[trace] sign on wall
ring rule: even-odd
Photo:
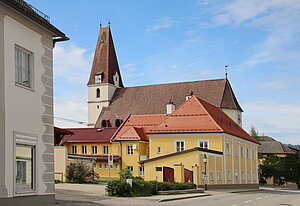
[[[108,165],[113,165],[113,155],[108,155]]]

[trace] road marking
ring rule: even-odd
[[[245,201],[244,203],[249,203],[253,201],[251,200],[247,200],[249,201]]]
[[[255,199],[258,200],[262,199],[262,197],[261,197],[257,198]]]

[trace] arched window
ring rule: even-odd
[[[110,120],[102,120],[101,125],[101,126],[105,128],[106,127],[111,127]]]
[[[123,121],[122,119],[116,119],[115,121],[115,125],[116,127],[120,127]]]
[[[101,89],[97,88],[96,93],[96,97],[99,98],[100,98],[100,90]]]

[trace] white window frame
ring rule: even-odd
[[[244,181],[245,181],[245,172],[243,170],[241,173],[241,180]]]
[[[157,148],[157,154],[161,154],[161,147],[159,145]]]
[[[15,57],[14,59],[15,67],[14,65],[15,71],[15,84],[23,87],[32,89],[33,87],[33,76],[34,78],[33,71],[34,73],[33,64],[34,66],[33,59],[33,52],[21,47],[22,46],[15,45],[14,50]],[[28,76],[28,84],[25,84],[24,81],[23,77],[24,73],[23,74],[24,66],[21,65],[21,68],[17,66],[17,58],[16,56],[18,50],[19,52],[20,50],[21,54],[26,54],[28,57],[28,71],[26,72]],[[20,74],[21,77],[19,77]],[[18,74],[18,77],[17,75]]]
[[[113,169],[113,165],[109,165],[110,169]]]
[[[185,141],[183,140],[176,140],[175,143],[174,147],[175,145],[174,151],[176,152],[180,152],[185,150]],[[181,144],[178,148],[177,145],[177,143],[183,143],[183,148],[182,146]]]
[[[214,179],[214,171],[210,171],[209,176],[210,181],[214,181],[215,177]]]
[[[119,163],[115,164],[115,169],[118,170],[119,168],[119,164],[117,164]]]
[[[241,146],[241,158],[244,159],[245,157],[245,147],[243,146]]]
[[[127,155],[133,155],[134,153],[133,145],[127,145],[126,149],[127,147]]]
[[[37,192],[37,162],[36,164],[37,158],[37,142],[38,136],[36,135],[29,134],[18,132],[13,132],[14,134],[13,142],[14,142],[13,154],[14,162],[13,170],[13,174],[15,174],[13,180],[14,186],[13,190],[15,195],[22,195],[27,193],[34,194]],[[32,147],[33,149],[32,160],[32,184],[33,188],[31,189],[21,190],[17,190],[16,187],[16,178],[17,170],[16,165],[17,161],[16,150],[17,145]],[[28,181],[28,177],[26,177],[26,181]]]
[[[251,172],[249,170],[247,173],[247,180],[248,182],[251,181]]]
[[[230,169],[228,169],[227,173],[227,177],[228,181],[231,181],[232,177],[232,174]]]
[[[97,146],[92,146],[92,154],[97,154],[98,153],[97,149],[98,151]]]
[[[198,144],[200,148],[207,149],[209,149],[209,140],[198,140]],[[208,147],[204,147],[205,143],[207,146]],[[201,146],[201,142],[203,146],[202,148]]]
[[[106,155],[110,152],[109,151],[108,152],[109,148],[107,145],[104,145],[103,148],[103,154]]]
[[[239,172],[240,171],[236,170],[235,177],[235,181],[238,182],[239,180]]]
[[[107,164],[104,164],[104,169],[108,169]]]
[[[219,170],[217,173],[217,181],[222,181],[222,174]]]
[[[139,176],[144,176],[144,168],[145,167],[141,166],[139,168]]]
[[[87,154],[87,146],[83,145],[81,148],[82,150],[82,154]]]
[[[257,176],[256,172],[253,172],[253,181],[257,182],[255,181],[257,181]]]
[[[72,145],[72,154],[77,154],[77,146],[76,145]]]
[[[247,159],[249,159],[250,161],[251,157],[250,148],[247,147],[246,149]]]
[[[131,174],[133,174],[133,166],[127,166],[126,168],[130,170]]]
[[[102,164],[100,162],[99,166],[99,169],[102,169]]]
[[[230,156],[231,154],[231,146],[229,142],[226,142],[225,146],[226,144],[226,150],[227,156]]]

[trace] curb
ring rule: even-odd
[[[239,191],[233,191],[229,193],[244,193],[249,192],[262,191],[262,189],[255,189],[251,190],[247,190]]]
[[[181,197],[177,197],[166,199],[161,199],[156,202],[164,202],[178,200],[187,199],[200,197],[213,196],[210,194],[200,194],[202,195],[187,196]]]

